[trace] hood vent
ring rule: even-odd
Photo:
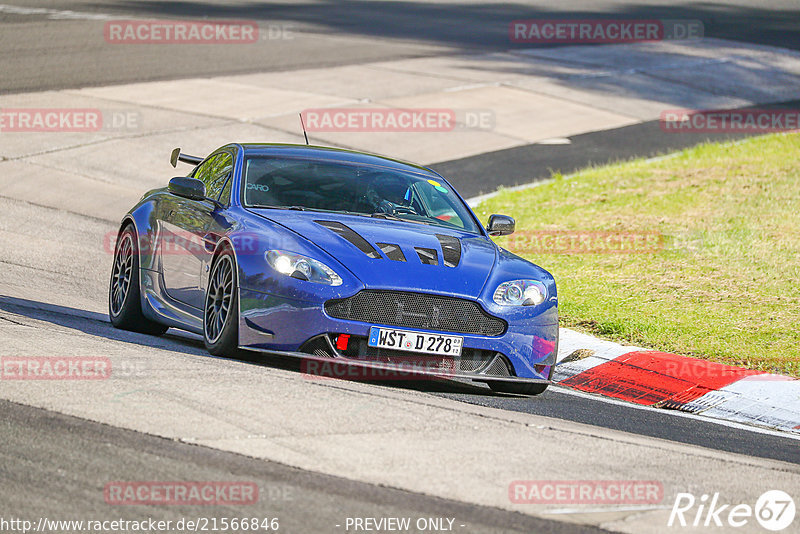
[[[462,252],[460,239],[452,236],[440,234],[436,234],[436,236],[439,241],[442,248],[443,262],[445,266],[454,268],[457,267],[460,261]]]
[[[359,234],[349,227],[337,221],[323,221],[319,220],[314,222],[332,231],[355,246],[361,251],[369,257],[375,259],[381,259],[381,255],[370,243]]]
[[[397,244],[381,243],[376,243],[381,250],[387,257],[389,259],[394,261],[407,262],[403,252]]]
[[[420,260],[423,264],[434,265],[438,265],[438,254],[437,250],[433,249],[426,248],[420,247],[415,247],[415,251],[416,251],[418,255]]]

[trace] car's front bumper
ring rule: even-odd
[[[378,324],[332,318],[325,313],[322,303],[296,300],[242,288],[240,294],[239,345],[245,349],[270,352],[296,353],[311,339],[328,334],[347,334],[360,338],[367,337],[371,326],[382,326]],[[474,349],[502,355],[511,368],[508,376],[482,374],[480,369],[475,372],[464,372],[458,361],[452,366],[441,368],[434,366],[413,366],[413,372],[425,376],[441,376],[482,381],[518,381],[547,382],[556,359],[558,340],[558,327],[555,309],[551,309],[548,313],[521,321],[509,321],[505,332],[497,337],[447,332],[436,332],[464,337],[464,350]],[[362,368],[382,370],[397,370],[396,364],[367,359],[336,358],[337,362]],[[387,326],[393,328],[432,332],[433,330],[408,327]],[[427,355],[416,353],[407,353],[418,361],[423,361]]]

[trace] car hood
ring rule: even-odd
[[[475,298],[480,294],[497,260],[497,247],[486,237],[436,226],[366,217],[327,213],[269,209],[250,209],[255,213],[289,229],[315,244],[336,260],[370,288],[431,292]],[[400,250],[405,261],[401,260],[396,248]]]

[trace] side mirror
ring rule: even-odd
[[[500,236],[513,234],[515,230],[515,221],[512,217],[504,215],[494,214],[489,217],[487,228],[486,228],[490,236]]]
[[[206,199],[205,192],[205,185],[202,181],[195,178],[185,177],[174,177],[169,181],[168,190],[171,193],[188,199],[201,201]]]

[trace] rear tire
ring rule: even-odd
[[[238,347],[238,295],[237,270],[234,254],[229,248],[224,248],[214,261],[209,279],[204,306],[203,326],[205,348],[213,355],[219,356],[236,357],[241,353]]]
[[[496,381],[498,382],[489,382],[488,384],[491,389],[496,392],[533,396],[541,394],[547,389],[548,384],[530,383],[524,383],[502,382]]]
[[[168,327],[147,319],[142,313],[141,302],[139,263],[139,257],[136,234],[132,224],[127,224],[120,233],[116,244],[108,295],[109,315],[112,325],[117,328],[130,331],[158,336],[163,334],[167,331]]]

